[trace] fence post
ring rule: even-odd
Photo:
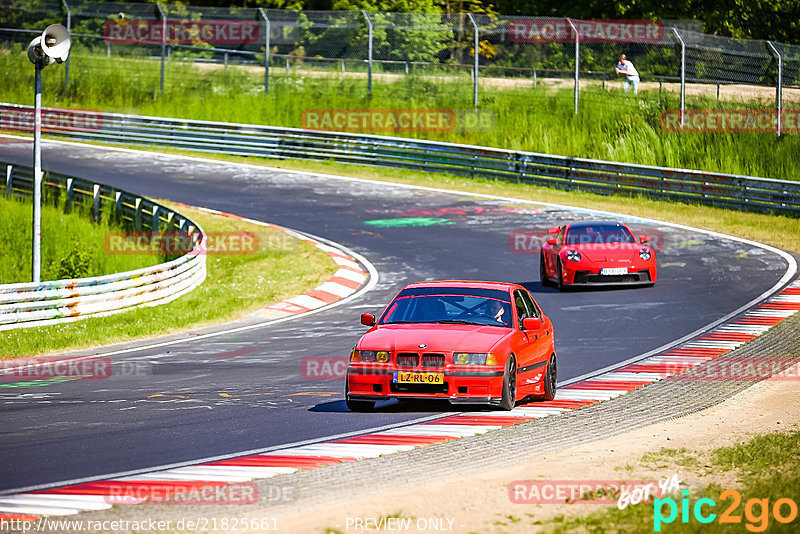
[[[263,7],[258,9],[265,22],[265,62],[264,66],[265,70],[264,87],[264,95],[268,94],[269,82],[269,72],[270,50],[270,38],[271,28],[270,21]]]
[[[782,55],[772,41],[767,41],[767,44],[776,55],[778,59],[778,77],[776,89],[777,126],[777,135],[780,136],[782,132],[782,65]]]
[[[479,92],[479,84],[478,80],[479,74],[479,28],[477,22],[476,22],[472,13],[468,13],[468,16],[473,26],[474,30],[474,71],[473,82],[474,88],[473,103],[475,108],[478,108]]]
[[[574,92],[574,113],[578,115],[579,97],[579,46],[580,48],[579,39],[579,34],[576,27],[570,18],[566,19],[575,35],[575,69]]]
[[[157,3],[156,5],[162,19],[161,53],[161,61],[160,84],[160,90],[163,94],[164,88],[165,69],[166,53],[166,31],[167,23],[166,12],[160,3]]]
[[[373,55],[373,25],[365,9],[361,11],[367,23],[368,27],[368,93],[371,97],[372,93],[372,77]]]
[[[680,67],[681,75],[681,89],[680,122],[682,129],[685,123],[685,59],[686,55],[685,50],[685,43],[683,39],[676,28],[672,28],[675,35],[678,39],[681,46],[681,69]]]
[[[66,0],[61,0],[61,2],[64,7],[66,11],[66,27],[69,34],[71,31],[71,11],[69,6]],[[68,56],[65,62],[65,72],[64,83],[65,89],[68,88],[69,70],[70,58]]]
[[[535,90],[537,87],[537,70],[535,69],[533,69],[533,86]]]
[[[6,197],[10,199],[12,195],[13,167],[12,165],[7,165],[6,174]]]
[[[287,77],[290,76],[290,62],[288,54],[285,59],[286,75]]]

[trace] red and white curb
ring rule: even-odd
[[[370,278],[370,274],[362,268],[358,261],[339,248],[330,245],[308,235],[277,225],[243,217],[235,214],[197,206],[201,211],[234,218],[253,224],[277,230],[289,236],[312,245],[327,254],[337,265],[338,269],[330,279],[306,293],[273,303],[251,314],[252,316],[268,319],[279,319],[308,312],[328,305],[343,299],[357,292]]]
[[[96,481],[8,496],[0,496],[0,519],[36,520],[41,515],[54,516],[69,515],[84,511],[109,509],[115,501],[111,495],[134,494],[139,497],[125,504],[139,504],[152,495],[172,494],[272,477],[318,467],[380,456],[474,435],[602,402],[688,370],[722,355],[754,339],[800,310],[800,281],[796,281],[784,290],[734,318],[694,338],[637,362],[559,388],[556,400],[519,406],[510,411],[461,413],[411,425],[273,451],[100,481]]]

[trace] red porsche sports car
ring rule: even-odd
[[[354,411],[371,411],[377,401],[391,399],[446,399],[453,403],[470,403],[494,405],[506,410],[512,409],[517,401],[531,396],[549,400],[555,397],[557,373],[553,325],[524,286],[509,283],[462,281],[436,281],[408,285],[397,294],[377,321],[372,314],[362,314],[361,323],[370,327],[353,349],[347,371],[345,391],[347,408]]]
[[[657,278],[656,254],[654,250],[645,244],[650,241],[648,236],[641,236],[637,240],[629,228],[622,223],[593,221],[572,223],[559,227],[553,227],[548,230],[549,237],[542,246],[540,265],[540,277],[543,285],[556,285],[560,290],[567,286],[622,285],[653,285]]]

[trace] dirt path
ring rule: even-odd
[[[310,510],[304,516],[279,518],[280,531],[301,533],[352,532],[432,532],[435,526],[446,532],[463,533],[526,533],[539,531],[543,528],[535,523],[561,516],[585,515],[605,505],[594,504],[515,504],[509,500],[509,483],[519,480],[563,481],[662,480],[675,474],[689,486],[704,485],[714,480],[724,487],[738,487],[734,474],[712,473],[703,460],[710,450],[739,442],[757,434],[785,430],[800,430],[800,403],[796,380],[769,380],[758,384],[714,407],[680,419],[654,425],[613,438],[570,449],[486,474],[441,483],[412,480],[395,492],[370,498],[354,499],[349,505],[334,509]],[[691,471],[681,466],[681,462],[662,457],[655,463],[639,463],[642,455],[663,449],[688,449],[681,457],[689,456],[698,462]],[[397,528],[398,522],[383,523],[389,528],[377,529],[373,522],[396,516],[410,519],[410,529]],[[796,365],[790,376],[797,377],[800,371]]]

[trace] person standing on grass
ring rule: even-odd
[[[625,54],[622,54],[619,59],[618,65],[616,66],[615,71],[617,75],[625,75],[626,78],[623,84],[623,89],[626,93],[631,85],[633,85],[633,89],[634,95],[638,95],[638,88],[640,80],[639,74],[634,65],[627,59]]]

